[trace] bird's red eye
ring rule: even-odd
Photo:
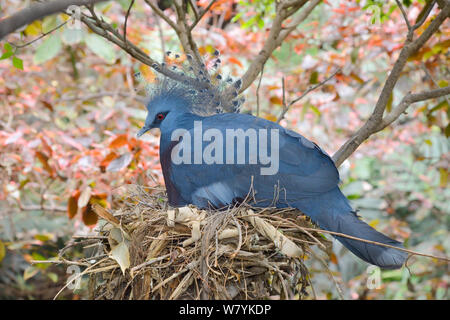
[[[164,114],[158,114],[157,117],[158,120],[163,120],[164,118]]]

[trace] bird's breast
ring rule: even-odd
[[[160,160],[167,192],[169,204],[176,207],[181,206],[186,204],[186,201],[182,198],[180,193],[177,188],[172,179],[172,168],[171,155],[173,147],[179,142],[175,141],[171,141],[169,145],[161,151],[160,156]]]

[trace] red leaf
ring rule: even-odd
[[[330,259],[332,263],[337,265],[338,264],[338,260],[336,255],[333,253],[330,254]]]
[[[272,104],[281,105],[282,105],[282,101],[279,97],[275,96],[271,96],[273,97],[270,97],[270,101]]]
[[[121,134],[123,135],[119,135],[110,143],[109,148],[119,148],[127,144],[128,142],[128,138],[127,134]]]
[[[98,221],[98,217],[97,215],[92,208],[92,206],[90,203],[85,207],[83,208],[82,213],[82,219],[85,225],[88,226],[94,226]]]
[[[43,153],[39,151],[37,151],[36,154],[36,156],[38,159],[42,164],[44,169],[52,176],[54,176],[54,171],[52,167],[48,164],[48,160],[49,160],[48,156]]]
[[[41,101],[45,107],[51,111],[52,112],[54,112],[54,109],[51,103],[45,100],[41,100]]]
[[[47,142],[45,138],[41,136],[41,138],[40,138],[44,151],[48,154],[52,155],[53,153],[53,151]]]
[[[80,191],[78,190],[76,190],[69,198],[68,202],[67,211],[69,219],[73,219],[75,216],[78,210],[78,198],[80,195]]]
[[[115,152],[111,152],[101,161],[100,166],[104,170],[109,164],[112,160],[116,159],[119,155],[118,156]]]
[[[233,57],[230,57],[228,60],[229,62],[237,65],[241,67],[242,69],[243,67],[243,66],[241,62],[237,59]]]

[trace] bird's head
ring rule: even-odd
[[[184,113],[189,111],[189,101],[185,99],[176,92],[172,91],[173,92],[162,92],[160,95],[156,96],[149,101],[147,105],[147,109],[148,111],[144,126],[142,128],[137,134],[137,138],[141,136],[148,131],[154,128],[161,128],[161,125],[166,122],[168,117],[172,117],[176,114]]]
[[[244,99],[239,93],[242,83],[241,79],[234,81],[230,76],[224,77],[219,73],[218,67],[221,62],[218,50],[215,50],[212,56],[212,61],[200,64],[196,63],[191,55],[186,55],[187,62],[183,65],[175,64],[171,65],[165,62],[160,64],[154,63],[152,66],[158,73],[153,81],[146,86],[151,97],[147,105],[148,112],[144,126],[137,134],[138,138],[153,128],[170,128],[171,120],[175,119],[175,114],[191,113],[200,116],[208,116],[224,112],[239,112]],[[166,55],[174,61],[181,58],[180,54],[175,54],[175,60],[169,50]],[[139,80],[143,80],[139,71],[136,75]]]

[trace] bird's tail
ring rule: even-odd
[[[401,243],[386,236],[359,219],[349,204],[347,199],[337,187],[336,189],[321,195],[315,199],[300,203],[297,207],[308,215],[322,228],[326,230],[336,232],[363,239],[377,242],[401,248],[403,248]],[[335,236],[342,244],[358,257],[365,261],[385,269],[396,269],[401,267],[407,259],[407,253],[396,249],[368,243],[339,236]]]

